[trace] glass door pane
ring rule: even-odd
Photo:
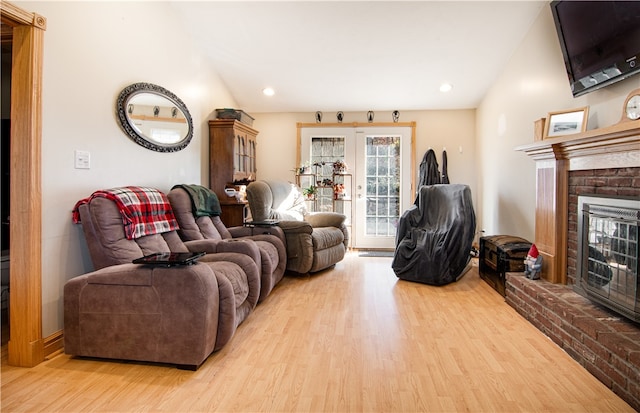
[[[316,175],[316,185],[318,189],[315,205],[315,211],[334,211],[334,206],[333,186],[334,182],[333,171],[333,163],[338,160],[344,161],[345,155],[345,137],[313,137],[311,144],[311,157],[312,169]]]
[[[395,237],[397,224],[400,213],[399,207],[400,201],[400,136],[367,136],[366,141],[365,158],[366,170],[366,197],[365,236],[382,237]]]

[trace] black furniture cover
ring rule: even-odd
[[[419,173],[419,180],[418,187],[425,185],[432,185],[441,183],[441,177],[437,160],[435,153],[433,149],[429,149],[424,155],[422,160],[420,164]]]
[[[476,221],[470,189],[467,185],[455,184],[422,185],[419,189],[415,204],[401,215],[396,236],[396,248],[391,267],[399,279],[434,285],[444,285],[458,280],[464,273],[470,258],[470,253],[475,232]]]

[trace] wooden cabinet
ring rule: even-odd
[[[209,121],[209,176],[210,180],[209,186],[218,196],[222,201],[228,197],[224,192],[225,187],[230,186],[239,181],[252,181],[256,179],[256,146],[258,131],[239,121],[230,119],[217,119]]]
[[[247,183],[256,179],[256,139],[259,132],[238,120],[228,119],[209,120],[209,187],[216,193],[220,200],[222,212],[221,219],[227,227],[243,225],[247,209],[247,201],[237,201],[235,197],[230,197],[223,191],[227,187],[232,187],[239,182]]]

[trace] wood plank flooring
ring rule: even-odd
[[[333,269],[305,278],[285,277],[266,301],[260,304],[226,347],[214,354],[195,372],[179,370],[171,366],[77,358],[59,355],[33,368],[19,368],[6,365],[6,346],[3,347],[1,375],[1,412],[447,412],[633,412],[631,408],[505,303],[504,299],[479,278],[476,266],[458,282],[444,287],[435,287],[398,280],[390,269],[391,257],[358,257],[357,253],[351,253]]]

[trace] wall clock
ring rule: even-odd
[[[626,114],[627,118],[631,120],[635,120],[640,119],[640,94],[631,96],[627,102],[626,107]]]
[[[636,120],[640,119],[640,89],[636,89],[630,93],[625,101],[623,108],[623,119],[632,120]]]

